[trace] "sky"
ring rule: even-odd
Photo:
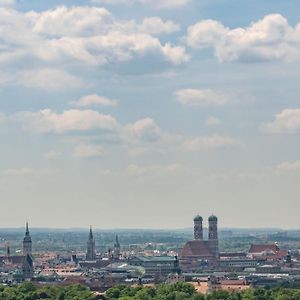
[[[211,213],[219,216],[219,227],[277,227],[289,229],[300,228],[299,216],[300,206],[300,92],[299,87],[300,65],[300,4],[298,0],[84,0],[0,0],[0,198],[2,209],[0,227],[21,227],[27,219],[32,227],[87,228],[92,225],[96,228],[183,228],[192,226],[193,217],[199,212],[206,220]]]

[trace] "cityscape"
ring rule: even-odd
[[[300,300],[300,88],[300,0],[0,0],[0,300]]]
[[[3,284],[14,285],[29,281],[39,285],[62,286],[79,284],[87,287],[92,291],[100,295],[117,285],[128,285],[126,286],[187,283],[191,284],[198,293],[205,294],[218,290],[233,291],[240,291],[260,287],[269,287],[282,285],[299,286],[300,282],[300,231],[267,230],[259,232],[242,230],[235,231],[218,229],[218,218],[214,215],[208,216],[207,227],[202,216],[198,214],[193,218],[193,228],[174,234],[159,231],[132,232],[132,236],[143,236],[138,244],[125,230],[116,233],[110,232],[105,234],[115,239],[100,247],[96,240],[92,225],[89,230],[77,232],[81,238],[86,237],[83,247],[78,247],[78,239],[73,245],[73,249],[69,247],[57,249],[55,244],[52,249],[40,248],[37,252],[35,249],[38,242],[32,238],[28,222],[26,224],[21,250],[16,249],[12,251],[10,245],[12,241],[7,240],[1,244],[5,246],[0,257],[1,269],[1,280]],[[245,241],[238,246],[234,245],[234,241]],[[59,240],[60,233],[51,233]],[[61,244],[68,244],[66,240],[62,239]],[[122,244],[122,236],[127,243]],[[66,235],[72,235],[70,230]]]

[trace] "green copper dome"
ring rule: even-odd
[[[217,222],[218,220],[218,219],[215,215],[211,215],[208,220],[209,222],[213,221]]]
[[[203,221],[203,218],[198,214],[194,219],[194,221]]]

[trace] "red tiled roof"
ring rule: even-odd
[[[280,250],[278,246],[275,244],[262,244],[258,245],[251,245],[249,252],[250,253],[260,253],[266,251],[271,251],[275,253],[276,253]]]
[[[192,240],[194,241],[190,241],[185,244],[181,251],[181,256],[205,256],[205,257],[209,256],[213,256],[207,244],[207,241],[199,240]]]

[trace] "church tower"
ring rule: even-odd
[[[218,220],[216,216],[212,215],[211,215],[208,220],[209,224],[209,240],[218,240],[218,230],[217,226]]]
[[[91,261],[96,259],[95,245],[95,241],[93,235],[92,228],[90,225],[89,239],[88,237],[87,246],[86,260]]]
[[[28,222],[26,222],[26,230],[25,235],[23,241],[23,255],[26,256],[27,254],[31,255],[32,253],[32,242],[31,237],[29,231]]]
[[[114,245],[114,249],[113,256],[115,260],[119,260],[121,253],[120,245],[118,235],[116,235],[116,240]]]
[[[217,264],[219,261],[219,254],[218,235],[218,219],[215,215],[211,215],[208,220],[209,224],[209,246],[215,257]]]
[[[23,241],[23,253],[24,257],[22,267],[23,274],[23,278],[29,280],[33,278],[34,272],[33,260],[32,253],[32,244],[31,235],[30,237],[28,222],[26,222],[26,228],[25,235]]]
[[[203,224],[203,218],[199,215],[197,215],[194,219],[194,239],[197,240],[203,240],[203,227],[202,222]]]

